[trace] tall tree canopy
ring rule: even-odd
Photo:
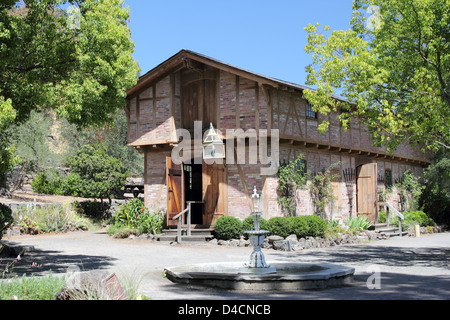
[[[440,147],[450,148],[450,125],[448,121],[450,117],[450,1],[443,0],[354,0],[351,28],[347,30],[331,31],[329,27],[324,27],[324,31],[319,31],[319,24],[309,25],[304,29],[309,33],[305,51],[312,54],[313,62],[306,68],[308,75],[307,84],[315,86],[317,90],[305,92],[305,96],[315,107],[318,111],[326,114],[332,110],[341,111],[341,120],[345,128],[352,117],[365,122],[377,145],[386,145],[388,151],[393,152],[401,142],[420,143],[424,148],[435,150]],[[328,123],[321,123],[320,129],[326,130]],[[337,95],[347,101],[332,99]]]
[[[130,38],[130,31],[127,25],[130,13],[123,0],[21,0],[2,0],[0,4],[0,139],[0,153],[5,160],[0,166],[5,168],[11,165],[10,153],[11,147],[7,141],[7,137],[1,135],[8,125],[26,120],[32,110],[53,109],[57,114],[80,127],[92,125],[101,125],[111,120],[116,110],[123,107],[126,90],[136,83],[139,66],[132,56],[134,45]]]

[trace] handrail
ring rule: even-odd
[[[182,211],[172,218],[172,220],[174,220],[178,219],[177,226],[177,243],[181,243],[182,241],[182,229],[181,231],[182,225],[182,218],[183,214],[187,212],[188,213],[186,218],[187,224],[187,236],[191,236],[191,204],[194,203],[203,203],[203,201],[186,201],[188,204],[188,208]]]
[[[179,243],[179,245],[182,241],[182,217],[184,213],[188,212],[187,221],[188,226],[187,231],[187,235],[189,236],[191,235],[190,224],[191,203],[189,203],[187,208],[179,213],[174,217],[171,219],[174,220],[178,219],[177,226],[177,243]]]
[[[402,236],[402,221],[405,218],[403,214],[402,214],[394,207],[389,203],[387,202],[378,202],[378,205],[381,206],[385,206],[388,208],[386,218],[387,226],[389,226],[389,210],[392,210],[393,213],[399,217],[399,234],[401,238]]]
[[[176,220],[177,219],[183,214],[189,210],[189,208],[186,209],[182,211],[174,217],[173,216],[172,220]]]

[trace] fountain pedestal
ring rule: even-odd
[[[239,269],[239,273],[246,274],[265,274],[276,273],[276,269],[272,267],[266,263],[264,255],[261,250],[261,247],[264,242],[265,236],[270,231],[262,230],[260,231],[246,231],[245,233],[249,234],[250,241],[254,248],[253,252],[251,254],[249,263],[244,265],[245,266]]]
[[[264,230],[260,230],[260,221],[262,213],[259,210],[259,197],[255,186],[254,193],[252,196],[253,204],[253,210],[252,214],[254,222],[254,230],[248,231],[243,232],[248,235],[251,243],[254,249],[250,257],[250,262],[244,265],[244,267],[239,269],[239,273],[246,274],[267,274],[276,273],[276,269],[267,264],[265,260],[264,255],[261,250],[266,235],[271,232]]]

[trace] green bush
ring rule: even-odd
[[[82,187],[82,183],[81,178],[78,174],[72,173],[71,174],[61,181],[58,194],[76,197],[82,197],[84,194]]]
[[[327,223],[322,219],[319,216],[313,215],[309,216],[283,217],[273,217],[267,221],[267,228],[270,232],[271,235],[277,235],[285,238],[290,235],[295,234],[298,238],[313,237],[323,237],[327,228]]]
[[[32,190],[37,193],[53,195],[54,194],[60,194],[61,192],[60,188],[62,183],[64,179],[60,172],[55,169],[48,169],[39,173],[33,180],[31,184]]]
[[[247,240],[249,235],[245,234],[245,231],[248,231],[255,230],[254,225],[254,220],[252,216],[248,216],[242,223],[242,231],[244,232],[244,236]],[[260,220],[260,230],[268,230],[267,220],[261,217]]]
[[[165,228],[165,216],[162,212],[158,211],[151,213],[149,211],[145,206],[143,202],[140,198],[134,198],[119,206],[117,211],[114,216],[115,222],[115,226],[109,233],[114,233],[113,230],[117,230],[122,232],[122,227],[126,227],[130,230],[135,230],[136,233],[147,233],[158,234]]]
[[[96,201],[85,200],[87,201],[78,201],[72,202],[72,206],[75,211],[81,216],[85,216],[94,220],[95,221],[101,221],[106,220],[106,221],[110,220],[112,216],[111,211],[112,213],[112,208],[109,204],[105,203],[101,204],[103,203]]]
[[[252,216],[248,216],[242,223],[242,229],[243,231],[247,231],[254,230],[254,220]],[[260,230],[267,230],[267,220],[261,217],[260,220]]]
[[[327,224],[323,219],[318,216],[314,215],[309,215],[311,216],[304,216],[305,221],[306,220],[308,227],[308,236],[317,237],[323,237],[325,232],[327,228]]]
[[[402,222],[402,229],[407,230],[414,225],[419,225],[423,227],[437,225],[432,218],[428,216],[425,212],[421,211],[408,211],[402,213],[405,218]],[[398,227],[399,225],[399,218],[391,212],[389,219],[392,224]],[[379,212],[378,222],[382,223],[386,222],[386,213],[384,210]]]
[[[422,211],[408,211],[403,213],[403,214],[405,218],[402,222],[402,229],[405,230],[409,230],[412,226],[416,225],[420,225],[422,227],[430,226],[434,226],[435,224],[433,220],[429,217],[428,218],[427,214]],[[396,215],[394,218],[390,219],[396,226],[399,226],[399,219]]]
[[[425,212],[421,211],[409,211],[404,213],[405,219],[405,221],[414,221],[418,224],[423,227],[430,226],[435,226],[435,223],[432,218],[429,217]]]
[[[347,219],[346,224],[348,226],[350,231],[354,234],[356,234],[361,231],[366,230],[371,226],[371,223],[366,216],[360,215],[355,217],[351,217]]]
[[[84,145],[74,155],[67,157],[66,164],[71,168],[71,174],[69,178],[71,183],[66,187],[70,190],[76,191],[78,196],[100,199],[102,200],[107,198],[111,201],[111,196],[121,190],[126,181],[126,179],[129,175],[128,171],[124,166],[121,160],[107,155],[103,147],[96,148],[89,145]],[[74,174],[79,176],[71,177]]]
[[[3,235],[3,231],[7,229],[13,222],[12,212],[9,206],[8,206],[4,204],[0,203],[0,240],[1,240]]]
[[[268,220],[267,224],[268,232],[269,230],[271,235],[277,235],[282,237],[285,238],[291,234],[292,234],[291,225],[290,223],[291,219],[287,217],[273,217]]]
[[[308,222],[305,216],[296,216],[298,217],[293,217],[289,218],[290,220],[290,232],[291,234],[295,234],[298,238],[305,238],[308,236],[310,236],[310,232]]]
[[[215,222],[214,227],[215,236],[219,239],[226,240],[235,239],[239,239],[242,232],[242,222],[238,218],[230,216],[222,216]]]

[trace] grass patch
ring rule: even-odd
[[[29,277],[25,275],[20,278],[18,277],[0,281],[0,300],[54,300],[56,294],[61,290],[65,283],[64,277],[58,277],[54,276],[50,273],[47,277],[37,277],[33,276]]]

